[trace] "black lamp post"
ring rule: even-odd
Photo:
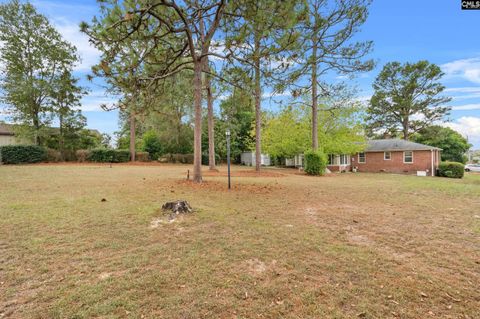
[[[230,134],[230,129],[227,128],[226,133],[227,151],[227,157],[228,175],[228,189],[231,189],[231,185],[230,168],[230,138],[231,132]]]

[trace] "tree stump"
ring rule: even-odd
[[[183,200],[176,200],[178,201],[166,202],[162,207],[163,211],[170,213],[169,214],[169,218],[170,220],[175,219],[178,215],[183,214],[193,213],[193,210],[187,201]]]

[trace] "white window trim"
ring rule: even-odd
[[[406,164],[413,164],[414,162],[414,152],[412,151],[404,151],[403,154],[403,163]],[[407,152],[411,152],[411,156],[412,160],[411,162],[406,162],[405,159],[405,153]]]
[[[384,160],[391,160],[391,153],[390,151],[385,151],[384,154]],[[389,153],[389,156],[390,158],[387,159],[386,157],[386,153]]]
[[[364,152],[359,152],[358,155],[358,163],[361,163],[362,164],[366,163],[366,153]],[[362,161],[364,162],[360,161],[360,154],[363,153],[364,155],[364,161]]]

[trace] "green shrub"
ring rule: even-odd
[[[464,174],[464,164],[456,162],[441,162],[439,166],[438,173],[439,176],[451,178],[463,178]]]
[[[202,153],[202,165],[209,165],[209,156],[208,151]],[[219,165],[221,160],[219,154],[215,153],[215,163]],[[231,159],[232,163],[234,161],[233,156]]]
[[[135,153],[136,161],[142,162],[146,162],[150,161],[150,156],[148,152],[137,152]]]
[[[89,155],[87,158],[88,161],[97,162],[120,163],[130,161],[130,152],[127,150],[120,150],[106,149],[100,148],[102,149],[95,149],[91,150]]]
[[[326,154],[321,151],[308,151],[304,153],[305,167],[305,172],[310,175],[323,175],[327,166],[327,158]]]
[[[130,162],[130,151],[128,150],[114,150],[114,153],[113,162],[118,163]]]
[[[142,150],[149,153],[152,160],[157,160],[162,153],[163,150],[160,139],[156,132],[152,130],[148,130],[150,131],[145,132],[142,137]]]
[[[46,149],[40,146],[32,145],[9,145],[0,147],[0,162],[7,164],[33,163],[41,162],[47,159],[47,153]]]

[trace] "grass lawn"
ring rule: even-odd
[[[480,175],[468,174],[463,180],[379,174],[338,174],[322,177],[308,177],[291,170],[268,169],[260,177],[242,166],[234,168],[233,191],[226,191],[225,167],[218,174],[206,173],[204,185],[194,185],[184,180],[190,166],[66,165],[31,165],[27,166],[0,166],[0,318],[480,318]],[[187,199],[197,212],[172,223],[154,223],[161,215],[160,207],[166,200]]]

